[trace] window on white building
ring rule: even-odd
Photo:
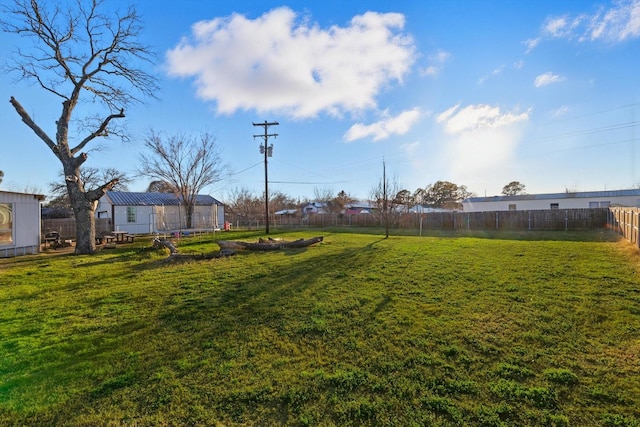
[[[0,203],[0,245],[8,245],[13,244],[13,223],[12,212],[13,208],[12,204],[8,203]]]
[[[136,221],[136,210],[135,206],[128,206],[127,209],[127,222],[130,223],[135,223]]]
[[[516,209],[516,204],[509,204],[509,211],[515,211]]]
[[[550,209],[559,209],[559,203],[551,203],[550,205]]]

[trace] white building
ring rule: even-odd
[[[640,207],[640,189],[625,190],[581,192],[573,192],[542,194],[508,196],[474,197],[466,199],[462,202],[464,212],[503,211],[515,210],[520,211],[556,209],[576,209],[599,208],[615,206]]]
[[[44,195],[19,193],[0,191],[0,257],[6,257],[29,254],[34,254],[40,252],[41,232],[41,203],[44,199]]]
[[[186,213],[179,197],[169,193],[155,193],[117,192],[109,191],[99,200],[96,212],[96,218],[111,218],[114,230],[137,234],[142,234],[185,230],[187,223]],[[209,195],[198,195],[192,218],[191,229],[198,230],[209,230],[222,228],[224,221],[224,205]]]

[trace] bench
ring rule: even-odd
[[[114,236],[108,235],[102,235],[104,236],[96,237],[96,239],[100,244],[104,242],[109,243],[114,242],[112,241],[116,238]]]
[[[133,243],[134,241],[135,235],[131,234],[125,234],[124,236],[125,242],[129,242]]]
[[[50,248],[54,248],[54,249],[59,247],[62,245],[59,233],[54,231],[45,234],[44,239],[44,248],[46,249],[48,243]]]

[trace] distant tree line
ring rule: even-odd
[[[456,210],[462,209],[462,200],[476,196],[464,186],[447,181],[438,181],[413,191],[399,188],[394,179],[385,184],[388,196],[385,202],[383,195],[383,183],[372,189],[368,203],[378,211],[402,213],[414,207]],[[287,210],[298,210],[312,202],[319,204],[326,213],[340,214],[351,204],[358,202],[358,199],[342,190],[336,193],[330,188],[315,188],[312,198],[297,199],[279,191],[272,192],[269,196],[269,205],[271,213]],[[225,198],[226,209],[231,214],[248,221],[264,220],[265,197],[264,193],[255,193],[245,187],[236,187],[228,192]],[[112,168],[101,170],[93,168],[84,168],[82,180],[89,183],[118,178],[118,184],[113,191],[128,191],[128,185],[133,180],[122,172]],[[49,183],[51,196],[47,207],[63,211],[70,208],[65,186],[59,182]],[[178,183],[160,179],[151,180],[146,191],[177,194],[181,193]],[[503,187],[502,195],[512,195],[525,194],[525,185],[517,181],[513,181]]]

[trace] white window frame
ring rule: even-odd
[[[127,206],[126,214],[127,218],[127,223],[136,223],[137,221],[137,216],[136,207],[134,206]]]

